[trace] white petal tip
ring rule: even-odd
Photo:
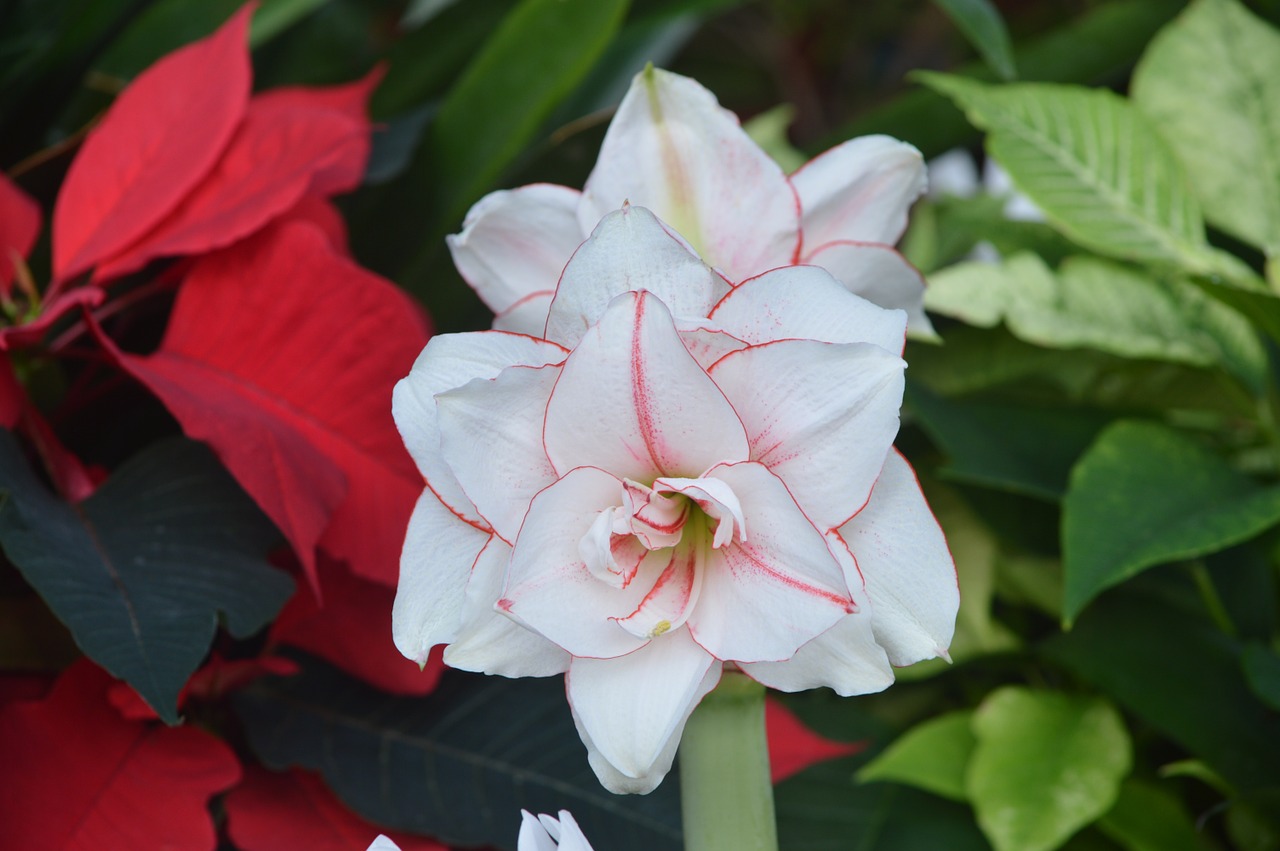
[[[949,654],[948,648],[936,647],[935,652],[936,656],[944,660],[949,664],[953,664],[953,660]]]

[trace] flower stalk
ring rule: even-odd
[[[704,698],[687,723],[679,750],[684,840],[686,851],[776,851],[778,844],[765,724],[765,687],[740,672],[726,671],[718,686]]]

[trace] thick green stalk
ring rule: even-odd
[[[726,672],[717,688],[707,695],[691,716],[682,736],[679,753],[685,851],[778,851],[777,834],[765,728],[764,687],[739,672]]]

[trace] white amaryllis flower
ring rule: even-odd
[[[733,284],[783,265],[808,264],[824,267],[850,291],[884,307],[906,309],[913,333],[934,334],[923,308],[924,283],[921,275],[892,248],[906,227],[908,208],[927,186],[922,159],[916,148],[886,136],[857,137],[823,153],[789,176],[743,132],[735,115],[719,106],[714,95],[690,78],[651,68],[636,76],[608,130],[595,167],[582,191],[542,183],[489,194],[467,214],[462,232],[447,239],[458,271],[496,314],[494,328],[541,335],[559,276],[571,254],[604,215],[627,202],[650,209]]]
[[[559,819],[545,814],[536,816],[522,809],[522,822],[518,837],[517,851],[575,851],[592,851],[591,847],[572,815],[566,810],[559,810]]]
[[[597,775],[614,792],[647,792],[668,772],[686,719],[729,662],[768,686],[790,691],[828,685],[843,696],[878,691],[893,681],[892,667],[946,654],[959,598],[950,555],[908,464],[893,450],[903,387],[905,312],[884,309],[850,293],[822,268],[786,266],[730,287],[645,210],[630,206],[607,216],[565,269],[549,308],[545,339],[499,331],[435,336],[393,395],[394,418],[428,485],[408,526],[393,617],[395,642],[404,654],[422,663],[435,644],[447,644],[443,659],[455,667],[509,676],[565,674],[571,709]]]

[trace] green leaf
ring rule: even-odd
[[[1275,710],[1280,711],[1280,655],[1260,644],[1251,644],[1244,649],[1242,660],[1244,671],[1250,688],[1258,697]]]
[[[1107,90],[1037,83],[990,86],[959,77],[919,72],[918,77],[929,87],[951,97],[975,125],[988,131],[987,151],[1007,170],[1017,189],[1029,197],[1064,234],[1097,253],[1133,260],[1174,262],[1196,272],[1215,268],[1208,256],[1200,210],[1178,163],[1146,121],[1127,101]]]
[[[1165,426],[1128,420],[1113,425],[1102,434],[1074,468],[1064,506],[1062,531],[1065,575],[1064,620],[1069,624],[1095,595],[1155,565],[1208,554],[1251,538],[1280,521],[1280,486],[1263,486],[1230,467],[1227,462],[1191,439]]]
[[[971,729],[973,711],[959,711],[940,716],[921,723],[907,731],[857,773],[859,782],[878,781],[891,781],[916,787],[953,800],[966,801],[965,774],[977,740]]]
[[[275,615],[294,589],[290,577],[269,565],[265,555],[280,535],[203,445],[183,440],[160,442],[122,466],[87,500],[73,508],[49,493],[33,474],[11,434],[0,435],[0,486],[6,494],[0,506],[0,542],[9,558],[68,628],[83,651],[112,674],[127,681],[165,721],[176,724],[178,691],[207,653],[222,613],[229,631],[238,638],[252,635]]]
[[[935,4],[946,13],[994,71],[1003,79],[1008,80],[1016,77],[1012,46],[1006,26],[997,8],[988,0],[935,0]]]
[[[1280,342],[1280,297],[1264,289],[1245,286],[1233,281],[1228,281],[1217,275],[1209,276],[1196,275],[1190,278],[1191,282],[1215,299],[1234,308],[1243,315],[1249,317],[1253,324],[1275,341]]]
[[[1123,784],[1116,805],[1100,819],[1099,826],[1102,831],[1129,851],[1208,851],[1209,847],[1176,795],[1153,783],[1129,779]]]
[[[792,104],[784,103],[757,115],[743,124],[744,131],[758,145],[788,174],[795,171],[809,159],[791,144],[787,132],[796,114],[796,109]]]
[[[1033,254],[1016,254],[999,265],[971,262],[955,265],[930,276],[924,302],[930,311],[958,318],[970,324],[989,328],[1002,321],[1016,337],[1037,345],[1054,348],[1086,347],[1128,358],[1141,358],[1202,366],[1220,366],[1256,393],[1261,393],[1267,377],[1266,354],[1247,318],[1209,297],[1193,284],[1178,280],[1157,281],[1138,270],[1093,257],[1068,257],[1057,274]]]
[[[1135,103],[1149,117],[1182,161],[1209,221],[1225,231],[1274,255],[1280,252],[1280,92],[1280,33],[1235,0],[1196,0],[1185,13],[1159,33],[1141,59],[1130,88]]]
[[[1106,701],[1008,686],[991,693],[982,703],[973,718],[973,731],[977,739],[966,775],[966,788],[981,827],[997,851],[1049,851],[1060,846],[1072,834],[1110,809],[1118,797],[1120,785],[1131,766],[1131,745],[1124,724],[1116,710]]]
[[[655,791],[645,796],[616,796],[602,788],[588,764],[587,755],[573,724],[561,677],[510,679],[448,671],[430,696],[400,697],[379,692],[318,661],[305,660],[297,676],[261,680],[237,696],[235,705],[254,751],[271,768],[298,766],[323,772],[330,788],[357,812],[381,825],[430,835],[450,844],[515,848],[520,808],[545,813],[569,809],[595,847],[625,851],[680,846],[678,771],[673,771]]]

